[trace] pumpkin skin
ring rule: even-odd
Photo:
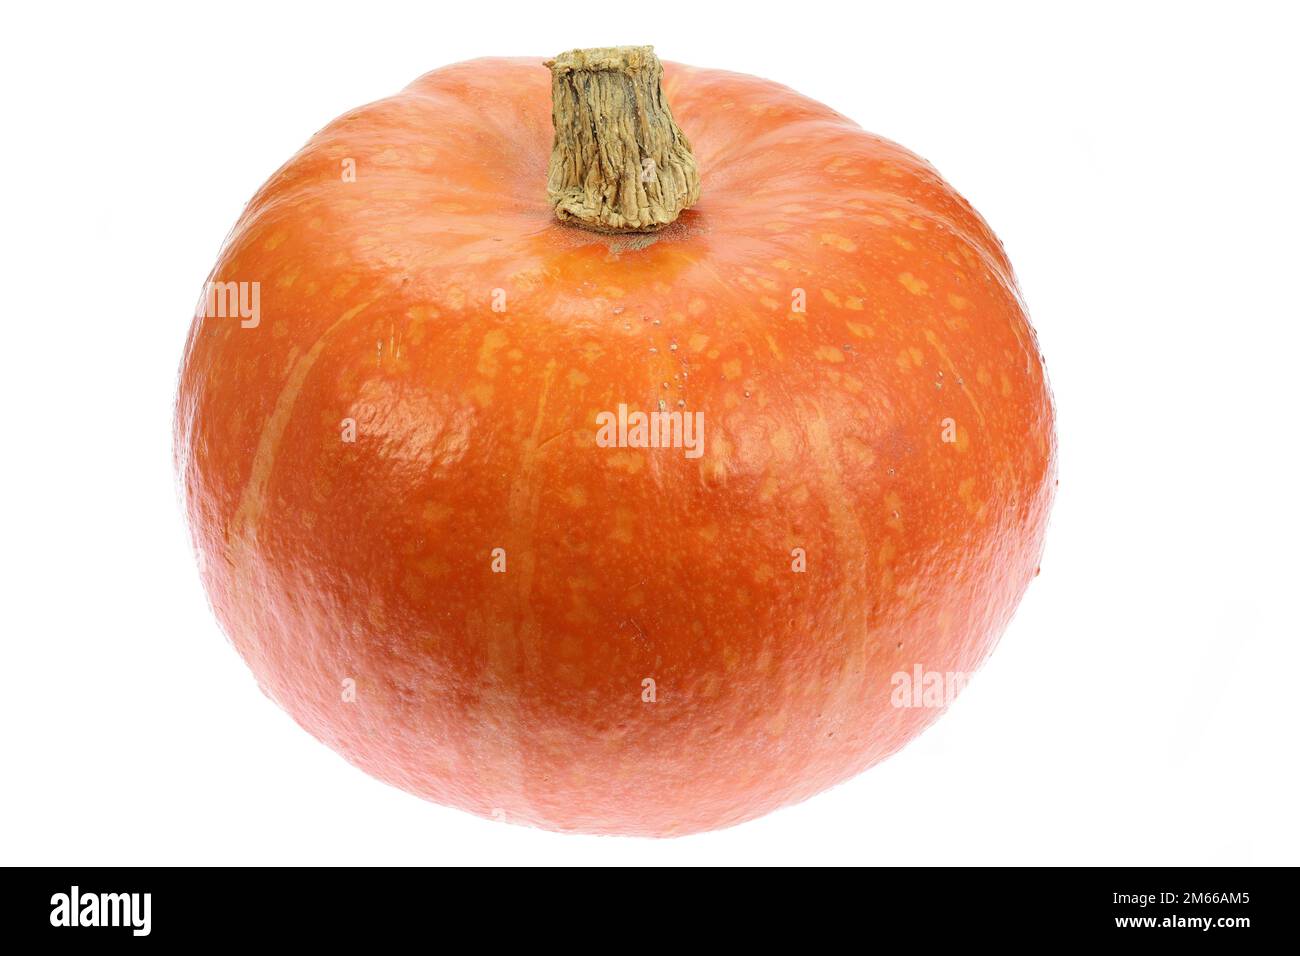
[[[260,283],[260,322],[197,315],[186,345],[175,416],[176,464],[205,587],[220,623],[266,693],[309,732],[371,775],[428,799],[486,816],[563,831],[668,836],[735,824],[815,794],[896,752],[942,711],[893,705],[895,673],[975,671],[993,647],[1036,570],[1055,481],[1053,409],[1037,345],[1006,256],[985,222],[925,161],[787,88],[753,77],[665,63],[665,94],[699,161],[703,198],[655,236],[606,236],[555,222],[544,192],[552,137],[549,76],[540,59],[481,59],[432,71],[395,97],[349,112],[319,133],[255,195],[228,239],[210,279]],[[597,414],[619,406],[653,411],[662,398],[669,409],[705,413],[705,451],[597,447]],[[505,549],[505,573],[493,571],[493,549]]]

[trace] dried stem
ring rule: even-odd
[[[682,211],[698,201],[700,189],[697,166],[690,146],[674,119],[662,92],[662,67],[651,46],[583,49],[566,52],[546,63],[552,74],[554,144],[548,174],[548,198],[560,220],[605,233],[654,232],[672,223]]]

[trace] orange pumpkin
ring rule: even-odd
[[[1039,352],[1007,258],[984,220],[923,160],[785,87],[746,75],[664,64],[639,47],[564,60],[481,59],[432,71],[396,96],[347,113],[319,133],[253,197],[224,247],[186,345],[176,413],[176,460],[205,585],[221,624],[265,691],[313,735],[374,776],[433,801],[497,818],[566,831],[667,836],[734,824],[813,795],[896,752],[943,709],[907,682],[974,671],[993,647],[1037,568],[1054,482],[1053,410]]]

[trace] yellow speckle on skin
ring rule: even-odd
[[[781,303],[769,296],[761,296],[758,301],[761,305],[770,310],[775,311],[781,309]]]
[[[440,502],[428,501],[421,508],[421,518],[424,523],[431,526],[439,525],[452,515],[452,510],[446,505]]]
[[[865,217],[867,221],[879,226],[890,226],[890,221],[885,216],[878,214],[871,214]]]
[[[915,295],[925,295],[928,291],[928,283],[922,280],[918,279],[909,272],[904,272],[899,275],[898,280],[909,292]]]
[[[508,341],[507,333],[501,329],[491,329],[484,337],[478,355],[476,370],[480,374],[490,378],[495,376],[499,368],[499,362],[496,353],[505,347]]]
[[[700,538],[708,542],[716,541],[720,530],[716,524],[709,524],[699,528],[697,532]]]
[[[969,513],[976,516],[977,520],[983,521],[987,511],[985,503],[977,500],[974,495],[975,478],[969,477],[960,482],[958,488],[958,496]]]
[[[788,271],[794,266],[788,259],[777,259],[772,262],[772,266],[782,271]]]
[[[330,294],[332,298],[341,298],[347,296],[358,283],[359,279],[355,276],[344,276],[338,280],[330,290]]]
[[[915,249],[915,245],[908,240],[896,235],[891,238],[893,242],[900,247],[906,250],[911,251]]]
[[[849,310],[860,311],[864,309],[864,300],[859,297],[853,296],[845,297],[844,303],[844,307]]]
[[[825,299],[833,305],[840,308],[842,304],[838,295],[830,289],[822,289],[822,294]]]
[[[728,380],[734,380],[740,377],[742,373],[742,362],[738,359],[732,359],[724,363],[721,370],[724,378]]]
[[[568,371],[567,376],[567,380],[570,385],[575,388],[584,386],[588,384],[590,380],[586,374],[575,368]]]
[[[909,371],[914,367],[922,367],[924,360],[924,355],[919,348],[913,347],[909,347],[899,352],[895,362],[902,371]]]
[[[691,352],[696,353],[702,352],[707,346],[710,338],[702,333],[696,332],[691,335],[688,340],[688,346]]]
[[[276,232],[265,241],[262,248],[267,251],[271,251],[275,249],[283,243],[287,237],[287,233],[282,230]]]
[[[708,309],[707,302],[703,299],[698,297],[691,300],[688,306],[688,312],[694,316],[698,316],[704,313]]]
[[[900,496],[894,492],[888,492],[885,497],[886,525],[892,529],[901,532],[903,528],[902,517],[902,502]]]
[[[479,383],[470,388],[469,392],[470,396],[479,407],[487,407],[492,403],[494,392],[493,386],[489,383]]]
[[[856,467],[865,469],[871,467],[875,460],[875,455],[871,448],[862,440],[852,436],[848,436],[842,441],[841,446],[847,458],[851,460]]]
[[[632,474],[638,474],[644,466],[644,457],[640,454],[632,451],[620,450],[604,456],[606,462],[609,467]]]
[[[965,309],[969,303],[967,299],[959,295],[950,293],[947,297],[947,301],[951,307],[960,311]]]
[[[766,721],[765,728],[766,732],[773,736],[781,736],[787,725],[788,716],[785,710],[778,710]]]
[[[615,526],[610,534],[610,538],[625,544],[630,544],[634,540],[635,514],[631,509],[623,508],[618,508],[615,513]]]
[[[541,268],[532,268],[528,269],[522,269],[511,274],[507,286],[514,294],[531,292],[541,287],[547,279],[547,275]]]
[[[833,346],[823,345],[816,350],[815,355],[819,360],[835,363],[840,363],[844,362],[844,353],[840,348]]]
[[[795,444],[793,436],[787,428],[781,427],[770,436],[770,445],[777,458],[782,461],[786,461],[792,459],[795,453]]]
[[[704,464],[700,466],[701,474],[706,484],[714,486],[726,485],[728,473],[727,463],[722,457],[714,458],[706,458]]]
[[[859,338],[871,338],[874,334],[874,330],[868,325],[864,323],[851,321],[846,321],[845,326],[852,335]]]
[[[820,236],[822,244],[831,246],[845,252],[851,252],[856,250],[856,244],[846,237],[832,233],[824,233]]]

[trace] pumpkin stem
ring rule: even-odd
[[[571,50],[545,62],[552,75],[554,142],[548,173],[548,198],[559,220],[604,233],[655,232],[674,222],[682,211],[699,200],[700,186],[696,162],[689,143],[674,120],[661,88],[662,66],[650,45]]]

